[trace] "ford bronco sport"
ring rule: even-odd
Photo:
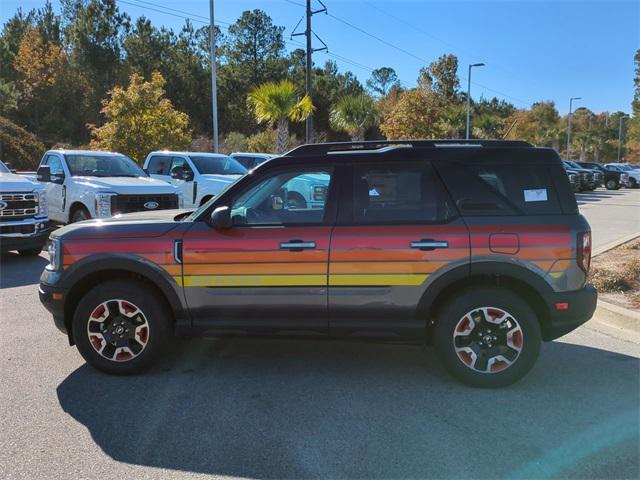
[[[497,387],[515,382],[534,366],[542,342],[554,339],[578,327],[593,315],[597,291],[586,283],[590,263],[591,235],[587,221],[580,215],[557,152],[514,141],[375,141],[301,146],[258,167],[194,212],[150,212],[70,225],[51,234],[50,263],[41,277],[40,296],[58,326],[92,366],[113,374],[127,374],[151,365],[171,336],[272,335],[344,339],[358,338],[397,342],[433,343],[447,369],[460,380],[474,386]],[[303,207],[287,201],[289,186],[308,175],[328,186],[316,198],[323,204]]]

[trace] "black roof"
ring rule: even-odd
[[[332,153],[345,153],[363,151],[369,152],[379,150],[386,151],[390,149],[401,148],[409,148],[472,147],[507,148],[534,148],[533,144],[523,141],[489,140],[449,140],[381,140],[308,144],[302,145],[284,154],[287,157],[295,157],[311,155],[322,155]]]

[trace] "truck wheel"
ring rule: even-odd
[[[611,179],[606,182],[606,189],[609,190],[617,190],[619,187],[618,182],[612,179]]]
[[[437,351],[447,370],[455,377],[462,382],[475,387],[492,388],[506,386],[519,380],[532,368],[539,354],[541,343],[541,335],[539,323],[533,311],[523,299],[508,290],[495,287],[479,287],[466,290],[452,299],[438,314],[434,328],[434,343]]]
[[[638,183],[636,179],[634,178],[629,178],[628,182],[629,188],[638,188]]]
[[[31,257],[40,255],[42,248],[34,248],[32,249],[28,249],[18,250],[18,253],[22,256],[26,256]]]
[[[74,223],[90,219],[91,217],[89,213],[84,209],[84,208],[80,207],[74,210],[71,216],[71,223]]]
[[[170,334],[169,314],[163,309],[162,303],[157,301],[158,293],[141,282],[121,280],[108,281],[93,288],[81,299],[73,317],[73,337],[79,351],[88,364],[101,371],[112,374],[123,375],[135,373],[151,366],[166,344]]]

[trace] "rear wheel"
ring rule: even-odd
[[[82,298],[76,310],[73,320],[73,337],[80,353],[88,363],[99,370],[112,374],[129,374],[138,372],[151,366],[161,352],[169,337],[169,315],[162,307],[162,303],[157,301],[158,293],[141,282],[131,281],[108,281],[93,288]]]
[[[434,327],[434,343],[440,357],[448,371],[459,380],[471,386],[491,388],[509,385],[521,379],[533,366],[538,356],[541,344],[541,336],[540,327],[534,312],[524,300],[510,291],[494,287],[468,289],[461,293],[440,311]]]

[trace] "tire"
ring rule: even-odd
[[[39,256],[42,250],[42,247],[38,248],[18,250],[18,252],[21,256],[25,256],[30,257]]]
[[[69,223],[74,223],[90,219],[92,218],[86,209],[82,207],[77,207],[72,213],[71,218],[71,222]]]
[[[607,190],[616,190],[620,188],[619,184],[615,180],[611,179],[607,181],[605,185]]]
[[[162,352],[170,336],[170,316],[163,308],[163,303],[158,301],[158,292],[141,282],[126,280],[117,280],[99,284],[82,297],[73,317],[72,334],[78,350],[88,364],[97,369],[106,373],[118,375],[134,374],[150,367]]]
[[[445,367],[453,376],[462,382],[473,387],[490,388],[503,387],[514,383],[526,375],[536,362],[541,346],[541,334],[539,322],[530,306],[519,296],[508,290],[496,287],[475,287],[463,291],[442,308],[437,316],[434,328],[434,344],[439,356]]]
[[[629,178],[628,183],[629,188],[636,189],[634,188],[638,188],[638,183],[636,179],[634,178]]]

